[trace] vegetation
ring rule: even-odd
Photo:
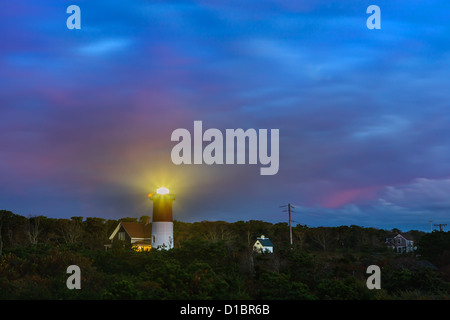
[[[283,299],[450,299],[450,232],[440,232],[426,233],[415,231],[408,232],[415,237],[418,248],[415,254],[397,254],[385,247],[385,238],[395,236],[400,230],[383,230],[356,226],[324,227],[315,228],[299,225],[293,228],[293,245],[289,245],[289,230],[286,223],[273,224],[261,221],[205,222],[189,223],[174,221],[175,248],[168,251],[137,252],[128,247],[114,246],[106,252],[104,246],[119,221],[94,218],[73,217],[69,219],[54,219],[41,216],[27,218],[2,209],[0,213],[0,299]],[[81,268],[81,290],[70,290],[66,288],[67,267],[74,264]],[[265,234],[275,245],[274,254],[257,254],[251,249],[256,237]],[[381,267],[381,290],[368,290],[366,284],[368,266],[373,264]],[[139,221],[127,217],[125,221]]]

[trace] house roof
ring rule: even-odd
[[[121,224],[125,230],[131,238],[151,238],[151,224],[145,224],[134,222],[121,222]]]
[[[386,238],[386,244],[391,246],[398,247],[398,242],[397,244],[395,239],[402,238],[406,240],[407,241],[414,241],[412,237],[410,235],[406,234],[397,234],[395,237],[391,238]],[[404,244],[399,244],[401,245],[403,245]]]
[[[407,240],[412,240],[410,241],[414,240],[411,235],[407,234],[400,233],[398,234],[393,238],[400,236],[406,239]]]
[[[405,239],[413,241],[414,240],[414,236],[413,238],[410,234],[402,234],[402,235]]]
[[[136,222],[120,222],[114,231],[111,235],[109,239],[112,240],[116,234],[120,229],[120,227],[124,227],[123,228],[131,238],[146,238],[150,239],[151,237],[151,231],[152,227],[151,223],[145,224],[140,223]]]
[[[263,237],[265,238],[257,238],[257,242],[258,241],[260,242],[262,246],[267,247],[273,247],[273,243],[271,242],[269,238],[267,238]]]

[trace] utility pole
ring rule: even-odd
[[[291,215],[291,211],[293,211],[294,206],[289,203],[287,204],[289,205],[284,205],[279,207],[286,207],[288,208],[289,218],[289,224],[290,238],[290,242],[291,246],[293,243],[292,230]],[[286,212],[286,210],[283,210],[283,212]]]
[[[434,226],[439,226],[440,232],[441,232],[445,231],[443,230],[446,225],[447,227],[447,224],[434,224]]]
[[[429,220],[430,224],[430,231],[432,234],[433,228],[432,220]]]

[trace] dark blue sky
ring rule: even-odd
[[[151,202],[146,195],[160,185],[167,185],[177,197],[174,207],[174,218],[185,221],[222,220],[230,221],[245,220],[288,221],[279,206],[289,202],[297,206],[294,221],[311,226],[359,225],[372,227],[429,230],[429,220],[448,224],[450,209],[450,39],[449,1],[439,1],[198,1],[76,0],[72,2],[16,0],[3,3],[0,17],[0,207],[24,215],[45,215],[51,217],[91,216],[107,218],[136,217],[151,213]],[[193,120],[202,120],[204,128],[280,129],[280,170],[276,176],[260,176],[259,165],[174,166],[169,155],[175,143],[170,141],[172,131],[178,128],[193,130]],[[68,30],[66,9],[72,3],[81,7],[82,30]],[[366,9],[371,3],[381,7],[381,30],[368,30]]]

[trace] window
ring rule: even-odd
[[[152,235],[152,243],[156,243],[156,235]]]
[[[119,232],[118,235],[118,239],[121,240],[125,240],[125,232]]]

